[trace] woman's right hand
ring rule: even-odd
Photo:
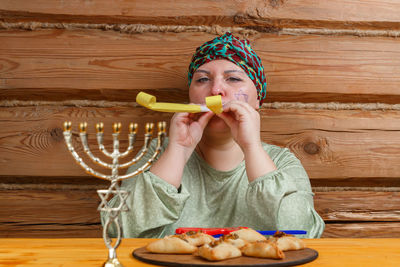
[[[208,122],[214,114],[213,112],[209,112],[200,114],[180,113],[175,113],[170,122],[169,137],[169,142],[167,147],[158,160],[154,163],[150,169],[151,172],[167,182],[178,188],[181,183],[183,170],[186,163],[190,157],[198,143],[201,139],[204,129],[208,123]]]
[[[213,117],[214,113],[212,112],[208,112],[204,113],[198,114],[188,113],[175,113],[172,118],[170,123],[169,136],[169,142],[168,149],[177,149],[183,151],[186,160],[188,159],[197,145],[201,139],[205,128],[211,118]]]

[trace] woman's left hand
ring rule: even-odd
[[[247,103],[241,101],[233,100],[224,104],[223,113],[216,115],[225,121],[226,124],[230,127],[232,136],[244,152],[252,148],[261,144],[260,137],[260,116],[257,110],[256,110]]]

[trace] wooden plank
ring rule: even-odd
[[[375,222],[367,223],[352,223],[340,224],[342,223],[327,224],[324,232],[322,236],[324,238],[400,238],[400,222]]]
[[[99,213],[97,210],[100,200],[95,189],[96,188],[80,190],[76,188],[72,190],[66,186],[61,190],[62,186],[59,186],[59,189],[47,190],[45,189],[5,190],[0,191],[2,202],[0,205],[1,209],[1,223],[16,226],[21,226],[30,225],[39,228],[45,228],[47,224],[55,225],[55,227],[62,225],[90,225],[100,223]],[[47,186],[43,185],[44,189]]]
[[[187,101],[187,67],[195,47],[216,36],[204,33],[146,33],[133,35],[123,34],[112,31],[86,30],[55,30],[15,31],[0,31],[0,99],[43,100],[60,100],[61,96],[65,99],[104,99],[122,101],[134,101],[137,92],[141,90],[151,90],[171,101]],[[262,34],[251,42],[263,61],[268,80],[267,102],[282,101],[325,102],[329,101],[399,103],[400,99],[399,87],[400,83],[399,67],[400,63],[398,40],[393,38],[337,36],[282,36],[271,34]]]
[[[332,192],[315,192],[314,201],[315,208],[318,213],[324,220],[326,222],[359,221],[357,222],[368,221],[391,222],[395,221],[400,223],[400,192],[361,191],[334,191]]]
[[[111,32],[85,30],[72,31],[46,30],[30,32],[0,32],[0,52],[2,65],[1,72],[1,82],[0,89],[7,89],[0,92],[1,99],[19,99],[19,93],[25,99],[28,94],[32,100],[60,98],[60,94],[73,99],[89,99],[103,97],[109,94],[114,100],[133,101],[138,91],[146,89],[166,89],[171,96],[187,97],[187,84],[185,72],[189,63],[191,54],[194,50],[200,37],[196,37],[188,42],[183,40],[179,35],[173,34],[127,35]],[[18,45],[29,40],[32,45]]]
[[[278,27],[335,27],[348,28],[353,27],[378,28],[399,27],[399,20],[398,13],[400,9],[400,4],[394,1],[387,0],[381,1],[378,6],[374,0],[358,0],[354,1],[336,0],[332,1],[324,0],[300,0],[284,1],[280,0],[268,1],[255,0],[249,1],[230,0],[226,1],[187,1],[183,0],[175,1],[146,1],[142,0],[113,2],[112,4],[105,0],[101,0],[93,2],[81,1],[56,2],[48,0],[40,0],[33,3],[21,0],[0,0],[0,15],[7,21],[31,20],[36,21],[106,23],[139,23],[193,25],[228,25]]]
[[[366,38],[323,36],[283,36],[270,38],[266,35],[255,41],[254,48],[262,59],[268,79],[271,92],[276,92],[285,95],[293,94],[300,102],[322,102],[318,100],[319,94],[323,102],[333,101],[346,102],[350,101],[355,102],[371,102],[376,100],[368,99],[369,94],[373,97],[380,96],[379,102],[395,103],[386,100],[388,95],[395,96],[397,90],[394,85],[400,80],[397,69],[386,56],[392,55],[395,62],[400,58],[392,54],[395,44],[384,38]],[[340,98],[328,99],[333,94],[343,97],[341,101]],[[301,95],[305,95],[306,101],[302,99]],[[284,97],[282,101],[291,101]],[[314,100],[311,95],[307,94],[315,94]],[[375,50],[379,46],[380,51]]]
[[[261,133],[262,139],[266,142],[289,148],[300,159],[311,178],[351,178],[398,177],[399,151],[400,151],[397,122],[400,118],[397,111],[338,110],[334,111],[324,110],[279,110],[261,109],[262,124]]]
[[[1,103],[9,103],[14,100],[29,101],[48,99],[52,101],[75,100],[111,101],[121,101],[136,102],[136,95],[140,92],[145,90],[141,89],[94,89],[54,88],[22,88],[24,89],[8,88],[4,89],[0,88],[0,98],[5,101]],[[157,96],[157,101],[181,103],[188,103],[188,94],[187,90],[182,90],[178,88],[166,88],[156,90],[146,89],[146,93],[148,93]],[[330,96],[332,100],[335,96]],[[88,81],[88,83],[95,82],[93,81]],[[279,95],[275,97],[281,98]]]
[[[0,190],[0,197],[2,200],[0,203],[0,237],[101,237],[101,231],[100,216],[97,207],[100,202],[95,189],[80,190],[76,188],[73,190],[68,190],[68,186],[64,186],[60,185],[58,189],[48,190],[38,189],[34,190],[30,189],[20,190]]]
[[[102,238],[102,229],[100,224],[96,225],[47,225],[36,227],[33,225],[28,225],[16,226],[0,223],[0,238]]]
[[[341,179],[356,178],[363,179],[383,177],[397,180],[398,174],[400,143],[400,137],[398,133],[400,126],[400,111],[368,111],[346,110],[339,111],[319,110],[289,110],[262,109],[260,113],[262,118],[261,136],[263,141],[291,149],[302,162],[311,178],[320,179],[329,179],[334,178]],[[75,143],[78,153],[82,154],[82,149],[77,133],[77,123],[86,120],[89,124],[89,142],[93,151],[97,151],[94,135],[94,124],[102,120],[107,127],[105,131],[105,144],[107,148],[111,149],[111,126],[114,121],[121,121],[125,126],[121,135],[121,150],[127,146],[127,126],[129,122],[136,121],[141,125],[136,146],[136,152],[142,144],[144,122],[169,121],[171,113],[159,113],[140,108],[121,107],[107,108],[52,106],[37,106],[33,107],[20,107],[0,108],[0,122],[3,126],[0,130],[0,168],[2,176],[42,176],[79,177],[83,175],[83,170],[76,165],[65,146],[62,133],[62,125],[65,120],[70,120],[74,122]],[[83,155],[84,160],[89,160]]]
[[[339,187],[350,188],[363,187],[374,188],[378,190],[380,188],[400,188],[400,179],[395,179],[384,177],[369,177],[368,179],[360,178],[332,178],[334,179],[323,178],[322,179],[316,178],[310,179],[312,187],[322,188],[327,187]]]

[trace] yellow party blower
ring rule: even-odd
[[[168,112],[185,112],[194,113],[212,111],[217,114],[223,112],[221,95],[211,96],[205,98],[206,105],[188,104],[168,103],[162,102],[156,103],[156,97],[152,95],[142,92],[140,92],[136,97],[136,102],[141,105],[147,108],[155,111]]]

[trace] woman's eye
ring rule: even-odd
[[[195,81],[201,83],[208,81],[209,80],[207,77],[203,77],[198,79]]]
[[[229,77],[228,80],[233,82],[237,82],[242,81],[242,79],[237,77]]]

